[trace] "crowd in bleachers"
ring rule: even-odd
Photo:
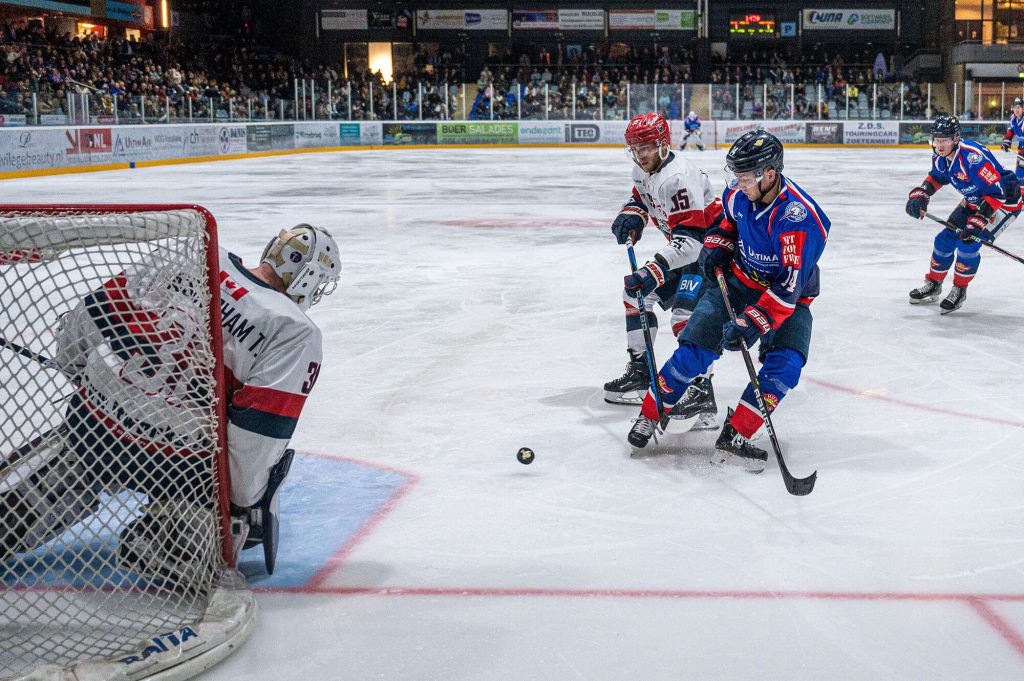
[[[738,51],[727,58],[717,57],[712,70],[712,115],[718,118],[901,118],[912,118],[924,118],[929,108],[926,91],[904,71],[904,58],[900,52],[885,52],[864,47],[848,49],[845,54],[814,45],[797,54],[791,49]]]
[[[350,68],[347,78],[340,64],[314,64],[258,46],[246,35],[213,37],[202,46],[182,43],[163,34],[145,34],[141,40],[58,34],[34,22],[21,21],[4,24],[0,33],[0,114],[25,114],[31,119],[56,114],[78,122],[85,113],[123,122],[249,118],[266,119],[437,119],[466,117],[472,119],[626,119],[639,111],[657,110],[673,120],[686,115],[698,86],[712,118],[900,118],[923,118],[929,107],[926,93],[904,73],[902,55],[859,49],[843,55],[814,46],[797,55],[784,49],[735,51],[726,56],[712,54],[710,84],[693,84],[694,53],[683,44],[632,49],[622,43],[579,45],[532,45],[504,51],[480,71],[476,84],[465,87],[465,57],[459,46],[420,51],[400,65],[392,83],[366,68]]]
[[[420,104],[434,117],[443,117],[446,111],[444,82],[459,79],[459,65],[443,63],[444,54],[435,63],[416,59],[407,73],[397,76],[395,83],[385,86],[380,74],[371,74],[367,68],[344,77],[339,65],[313,64],[261,48],[242,36],[222,38],[202,49],[163,37],[145,37],[140,41],[120,37],[76,36],[44,30],[38,23],[22,21],[5,24],[0,32],[0,113],[47,116],[53,114],[79,118],[86,109],[91,116],[116,116],[120,122],[202,119],[253,118],[369,118],[372,105],[378,114],[398,112],[399,118],[418,118]]]

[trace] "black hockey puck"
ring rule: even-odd
[[[520,448],[517,454],[517,460],[524,465],[528,465],[532,463],[534,459],[534,454],[533,450],[527,447],[522,447],[524,448]]]

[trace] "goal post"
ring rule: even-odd
[[[0,679],[188,679],[237,649],[255,625],[256,601],[234,564],[230,521],[217,233],[214,217],[199,205],[0,205],[0,482]]]

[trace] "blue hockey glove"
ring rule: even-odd
[[[962,229],[959,238],[966,243],[972,243],[977,238],[987,242],[985,236],[988,223],[986,219],[980,215],[976,214],[969,217],[966,222],[966,226]]]
[[[635,243],[639,241],[648,218],[648,214],[641,203],[633,199],[622,207],[611,228],[618,244]]]
[[[770,316],[758,305],[751,305],[738,317],[734,320],[723,325],[722,349],[726,350],[735,351],[750,347],[764,334],[771,330]]]
[[[661,264],[654,262],[648,262],[642,267],[624,278],[624,287],[629,295],[636,296],[638,292],[645,296],[653,291],[660,286],[665,283],[665,270]]]
[[[715,268],[722,268],[724,273],[728,273],[728,267],[732,261],[735,246],[735,242],[722,235],[710,234],[704,240],[703,248],[698,256],[698,267],[706,281],[716,281]]]
[[[1002,141],[1001,145],[1003,152],[1009,152],[1011,147],[1012,142],[1012,138],[1007,138]]]
[[[916,219],[922,219],[927,210],[930,199],[930,195],[921,187],[916,187],[910,192],[906,207],[907,214]]]

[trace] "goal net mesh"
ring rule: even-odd
[[[133,663],[188,647],[216,592],[234,572],[225,562],[223,481],[217,477],[222,440],[217,392],[220,344],[211,321],[218,281],[212,281],[208,257],[216,246],[215,225],[203,209],[47,208],[0,206],[0,453],[0,679],[19,678],[46,664],[66,668],[85,661],[106,660],[131,671]]]

